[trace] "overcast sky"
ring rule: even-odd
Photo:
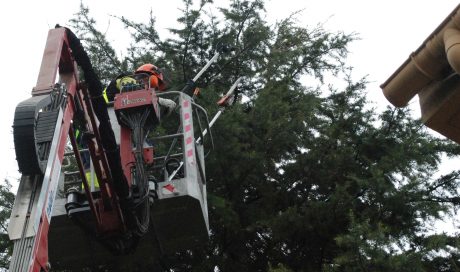
[[[370,97],[380,106],[389,105],[381,93],[379,85],[388,78],[444,19],[458,5],[458,1],[450,0],[427,1],[423,0],[391,0],[381,1],[359,0],[304,0],[267,0],[266,7],[270,20],[282,19],[294,11],[304,9],[300,24],[313,26],[323,21],[326,29],[334,31],[356,32],[361,39],[350,46],[351,54],[347,63],[355,68],[353,77],[358,78],[367,75],[370,83],[368,87]],[[12,134],[12,125],[15,107],[19,102],[28,98],[36,82],[48,30],[58,23],[64,26],[79,9],[80,0],[42,0],[38,1],[4,1],[0,13],[1,40],[0,47],[0,59],[2,105],[0,109],[0,151],[2,162],[0,166],[0,180],[7,178],[13,181],[18,177]],[[110,15],[122,15],[133,20],[144,21],[148,18],[151,7],[157,18],[158,27],[162,29],[174,24],[180,0],[156,1],[87,1],[83,3],[89,6],[92,15],[107,32],[111,40],[123,43],[127,36],[126,31]],[[110,27],[106,27],[110,20]]]

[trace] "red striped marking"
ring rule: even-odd
[[[193,140],[192,137],[188,137],[186,140],[186,144],[191,144]]]

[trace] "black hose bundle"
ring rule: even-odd
[[[102,145],[105,151],[110,169],[112,174],[112,178],[114,182],[115,190],[122,201],[129,196],[129,188],[122,170],[120,156],[114,133],[110,121],[107,109],[107,105],[103,97],[103,86],[91,63],[91,62],[85,50],[80,41],[70,29],[65,28],[71,50],[74,57],[79,67],[81,67],[91,98],[91,102],[95,113],[99,121],[99,131],[102,142]],[[58,24],[56,28],[60,27]]]

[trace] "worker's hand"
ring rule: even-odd
[[[162,109],[162,113],[167,116],[173,112],[177,105],[176,104],[173,100],[169,99],[162,98],[160,97],[158,101],[158,103]]]

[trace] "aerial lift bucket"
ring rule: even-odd
[[[52,215],[52,222],[49,235],[49,254],[50,262],[55,269],[69,269],[78,271],[86,267],[96,267],[100,265],[115,264],[119,267],[136,267],[139,263],[153,265],[162,254],[193,248],[205,244],[209,237],[209,231],[203,147],[202,143],[197,144],[194,125],[198,127],[196,131],[203,131],[199,124],[208,122],[206,111],[194,103],[191,97],[183,93],[177,92],[166,92],[158,95],[162,97],[174,96],[178,105],[176,114],[161,118],[163,122],[177,125],[173,130],[179,132],[153,138],[153,142],[156,152],[154,168],[150,174],[157,176],[157,180],[151,182],[151,190],[155,192],[156,197],[153,201],[150,212],[150,229],[139,242],[134,254],[116,255],[101,243],[99,237],[95,236],[96,232],[94,219],[83,193],[66,195],[70,188],[81,188],[81,181],[77,172],[73,173],[67,173],[66,178],[60,180],[59,189]],[[169,141],[174,143],[162,152],[158,146]],[[75,205],[69,210],[69,204]],[[93,194],[98,194],[97,187]],[[78,194],[81,199],[76,199]]]
[[[179,133],[165,137],[156,137],[153,141],[164,141],[172,138],[172,143],[164,156],[157,156],[155,163],[165,169],[163,178],[155,184],[155,190],[158,198],[152,207],[151,215],[153,225],[161,250],[165,253],[201,245],[207,241],[209,236],[209,229],[207,203],[203,145],[196,143],[194,119],[199,120],[199,116],[194,116],[193,112],[204,115],[207,123],[207,116],[205,110],[193,103],[191,97],[183,93],[175,92],[159,94],[163,96],[172,95],[177,96],[179,111]]]

